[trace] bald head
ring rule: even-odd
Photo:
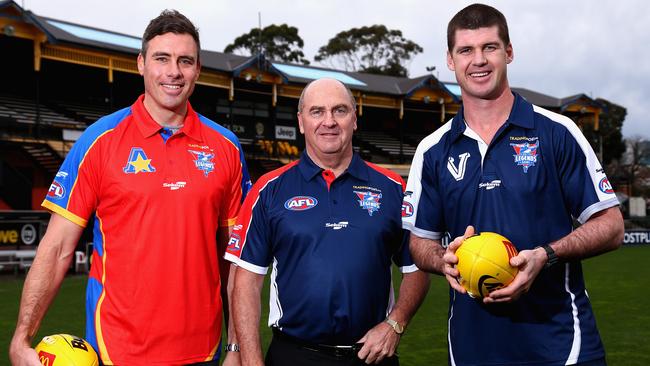
[[[312,81],[306,85],[301,94],[298,104],[298,112],[302,112],[304,105],[304,101],[310,89],[314,87],[323,86],[333,86],[337,88],[342,88],[346,93],[349,97],[351,106],[355,112],[356,110],[356,101],[350,89],[345,85],[341,82],[335,79],[329,78],[320,78]]]

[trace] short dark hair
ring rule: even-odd
[[[455,44],[455,34],[457,30],[462,30],[467,29],[474,30],[480,28],[498,26],[498,36],[503,42],[506,47],[510,42],[508,27],[505,16],[498,10],[488,5],[476,3],[466,7],[457,13],[449,22],[447,30],[447,36],[448,50],[452,51]]]
[[[182,14],[176,10],[164,9],[158,17],[152,19],[146,29],[142,38],[142,47],[141,52],[143,56],[146,56],[149,41],[158,35],[162,35],[167,33],[182,34],[189,34],[195,41],[197,48],[197,57],[199,57],[200,51],[200,42],[198,30],[190,20]]]

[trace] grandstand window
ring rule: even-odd
[[[278,106],[276,110],[276,117],[279,119],[292,121],[296,120],[296,108],[288,106]]]

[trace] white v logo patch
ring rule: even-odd
[[[459,161],[458,166],[454,166],[454,158],[449,156],[447,167],[449,171],[457,181],[463,180],[466,169],[467,161],[470,156],[470,153],[466,152],[459,155]]]

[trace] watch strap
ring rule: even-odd
[[[396,321],[392,319],[388,318],[386,318],[385,322],[389,324],[398,335],[402,335],[404,331],[404,327]]]
[[[545,265],[545,268],[549,268],[553,266],[559,262],[559,259],[556,253],[550,245],[546,244],[547,245],[540,246],[546,253],[547,257],[547,261]]]

